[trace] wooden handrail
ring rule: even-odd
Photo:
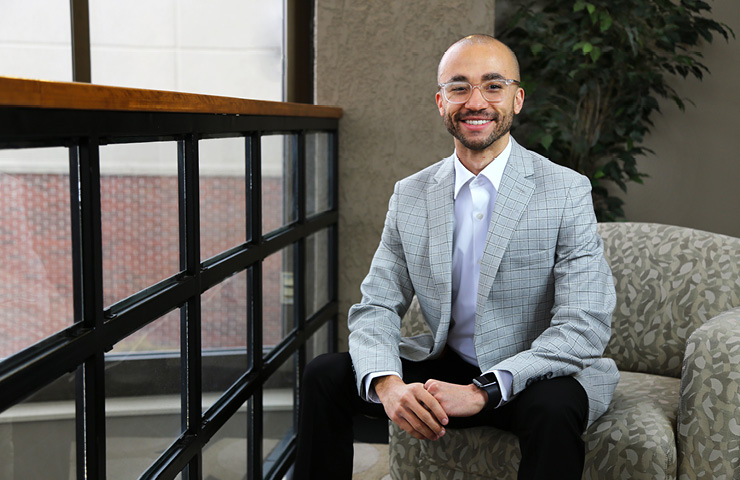
[[[24,79],[0,76],[0,106],[87,110],[170,112],[255,115],[286,116],[324,118],[342,118],[342,109],[338,107],[253,100],[228,97],[155,90],[105,86],[82,83],[58,82]]]

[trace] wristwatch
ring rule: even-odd
[[[488,400],[484,409],[491,409],[495,408],[500,404],[502,397],[501,390],[494,372],[489,372],[473,379],[473,384],[486,392],[488,396]]]

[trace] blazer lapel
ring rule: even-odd
[[[487,236],[486,244],[482,258],[477,301],[477,315],[481,314],[499,267],[501,260],[516,227],[534,191],[535,186],[533,181],[529,178],[534,174],[530,154],[511,138],[512,148],[498,191],[494,209]]]
[[[447,331],[451,312],[452,249],[454,225],[454,155],[445,159],[442,165],[434,177],[434,182],[427,191],[427,204],[429,227],[429,247],[431,274],[440,296],[441,315],[439,328],[435,333],[435,344],[438,337],[436,333]]]

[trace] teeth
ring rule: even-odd
[[[482,125],[489,122],[489,120],[465,120],[464,122],[471,125]]]

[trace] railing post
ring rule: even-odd
[[[180,269],[195,278],[198,287],[196,295],[190,298],[181,310],[181,354],[183,358],[181,362],[182,406],[181,426],[184,434],[199,435],[201,430],[202,410],[202,361],[200,281],[200,225],[199,192],[199,159],[197,138],[189,133],[184,140],[178,141],[178,201],[179,207]],[[183,472],[183,480],[196,480],[202,478],[202,450],[193,456],[188,466]]]
[[[247,239],[250,244],[258,245],[262,243],[262,190],[261,157],[261,138],[258,132],[247,138],[246,159],[246,192],[247,210],[251,215],[247,222]],[[248,355],[248,371],[261,370],[263,363],[263,335],[262,320],[263,316],[262,273],[262,262],[260,261],[249,267],[247,275],[247,297],[248,313],[247,344],[252,347]],[[256,480],[262,479],[263,405],[263,389],[260,385],[248,401],[247,412],[247,477]]]
[[[75,321],[82,323],[84,329],[92,332],[98,343],[102,343],[103,313],[103,271],[99,147],[97,137],[81,138],[70,150],[72,229]],[[77,479],[94,478],[105,478],[106,466],[105,401],[105,379],[104,350],[98,349],[78,367],[76,380]]]

